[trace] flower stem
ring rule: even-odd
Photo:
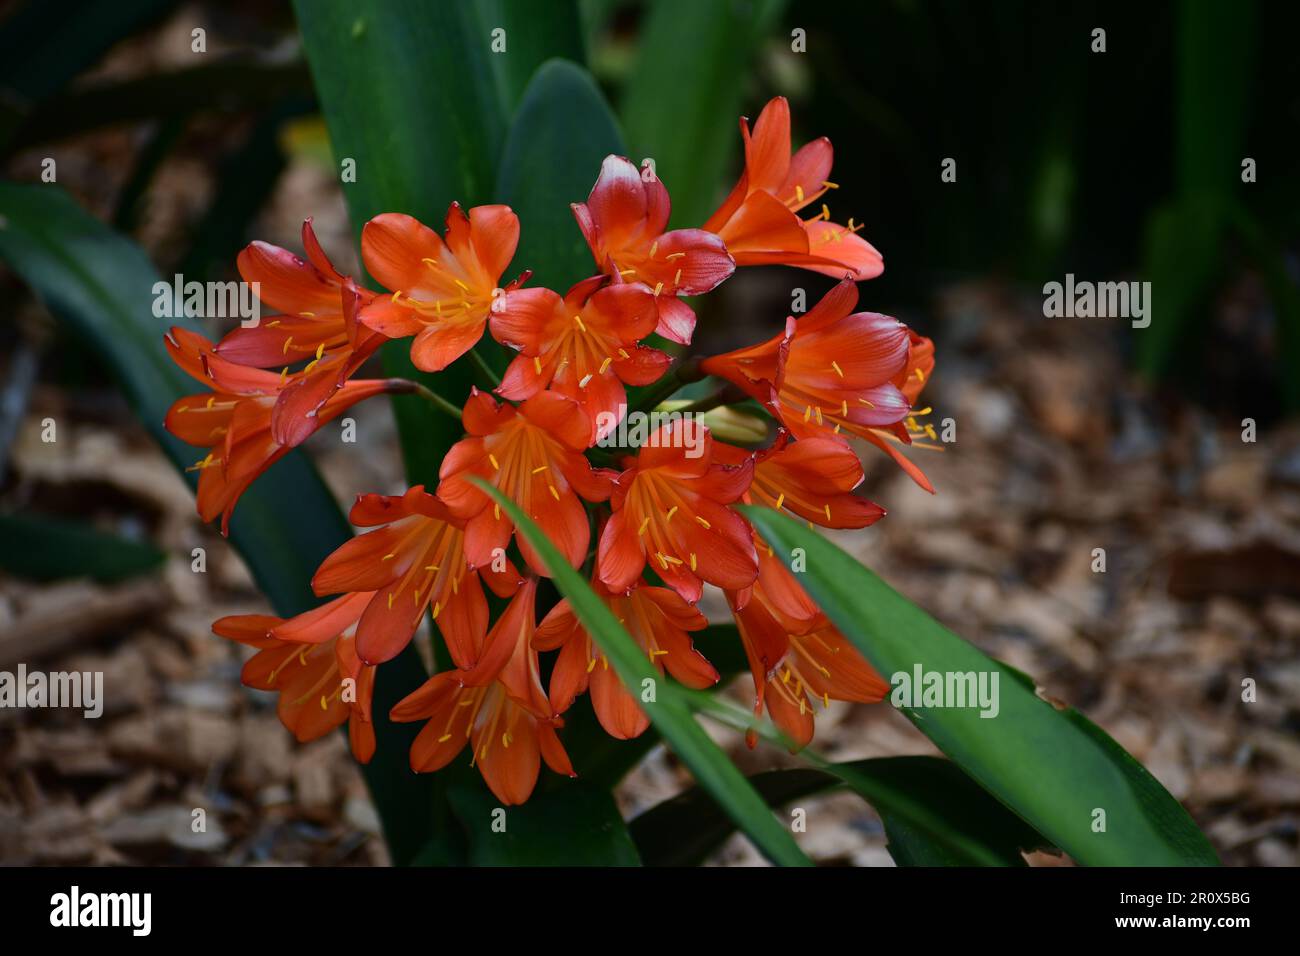
[[[394,379],[390,381],[391,386],[390,391],[394,393],[416,394],[440,411],[460,421],[462,417],[462,410],[451,402],[420,383],[404,379]]]
[[[486,378],[496,386],[501,385],[501,378],[478,352],[476,348],[469,351],[469,356]]]

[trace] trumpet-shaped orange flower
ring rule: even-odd
[[[437,674],[392,709],[390,718],[398,722],[428,721],[411,746],[410,765],[417,772],[433,772],[449,764],[472,740],[473,760],[491,791],[506,805],[524,804],[534,790],[543,758],[552,771],[572,777],[576,776],[555,730],[564,723],[553,710],[541,686],[537,654],[532,645],[535,628],[536,579],[529,579],[523,584],[482,645],[479,665],[471,670],[458,669]]]
[[[896,319],[881,314],[852,311],[859,299],[855,282],[845,278],[801,319],[787,318],[785,331],[764,343],[706,359],[701,366],[707,372],[727,379],[766,404],[796,439],[850,433],[885,449],[926,491],[934,489],[918,469],[893,448],[893,444],[912,442],[905,422],[912,409],[903,388],[913,351],[910,330]],[[918,361],[925,357],[922,349],[917,349]],[[932,349],[927,361],[933,366]]]
[[[597,719],[608,734],[619,739],[632,739],[644,732],[651,722],[635,696],[629,692],[564,599],[551,610],[538,627],[532,644],[539,650],[561,649],[550,678],[550,703],[557,713],[567,712],[577,695],[589,690]],[[597,578],[591,585],[644,652],[661,676],[666,671],[688,688],[702,689],[715,685],[720,678],[713,666],[695,649],[689,633],[707,627],[707,619],[694,606],[684,601],[675,591],[638,582],[627,594],[612,593]]]
[[[847,273],[857,280],[871,279],[883,272],[883,257],[856,233],[862,228],[851,219],[846,227],[830,221],[829,208],[823,203],[817,216],[804,220],[797,213],[837,186],[829,180],[834,150],[825,136],[808,143],[791,156],[790,106],[784,97],[775,97],[765,106],[751,134],[746,118],[740,120],[745,153],[745,170],[732,192],[704,225],[704,229],[719,234],[738,265],[782,264],[807,268],[839,279]]]
[[[357,323],[357,312],[375,296],[336,270],[320,246],[308,218],[303,224],[302,237],[307,257],[306,261],[289,251],[260,241],[252,243],[238,255],[238,269],[245,282],[257,285],[260,300],[281,314],[265,317],[253,328],[238,328],[227,334],[215,348],[216,354],[233,363],[261,368],[282,368],[284,381],[272,421],[273,437],[281,444],[296,446],[316,429],[310,420],[387,338]],[[290,376],[287,368],[305,360],[306,367]]]
[[[864,479],[863,468],[856,454],[837,437],[811,436],[796,442],[790,442],[788,431],[780,430],[772,447],[751,452],[719,442],[715,444],[715,457],[724,464],[737,465],[751,457],[755,464],[753,481],[744,499],[747,503],[787,510],[808,522],[825,527],[842,529],[867,527],[885,515],[884,508],[852,492]]]
[[[417,485],[401,496],[360,495],[349,514],[353,525],[376,528],[344,543],[322,562],[311,583],[317,594],[373,592],[360,615],[356,631],[356,653],[366,664],[378,664],[397,656],[409,642],[428,607],[458,667],[472,667],[488,625],[488,609],[479,574],[500,597],[512,594],[519,583],[519,575],[508,562],[476,571],[465,558],[463,522],[453,516],[444,503]]]
[[[600,440],[615,427],[627,400],[624,385],[650,385],[662,376],[672,361],[666,353],[637,343],[655,331],[658,318],[655,298],[643,284],[616,281],[608,285],[603,275],[579,282],[564,297],[545,289],[525,306],[492,318],[493,334],[499,341],[522,352],[507,369],[497,393],[511,400],[527,399],[547,387],[580,402],[595,428],[591,441]]]
[[[377,297],[361,309],[360,318],[365,325],[395,339],[414,335],[410,359],[421,370],[438,372],[469,351],[482,336],[490,315],[506,312],[540,290],[517,290],[525,275],[503,287],[499,280],[515,254],[519,236],[519,218],[505,205],[477,206],[466,213],[454,202],[446,215],[446,240],[411,216],[395,213],[384,213],[368,221],[362,230],[362,255],[367,271],[392,294]]]
[[[573,203],[572,209],[599,269],[651,289],[658,307],[658,333],[672,341],[689,344],[695,325],[694,311],[676,297],[708,293],[732,274],[736,265],[720,237],[701,229],[666,230],[671,210],[669,192],[648,163],[640,170],[626,158],[610,155],[604,160],[601,171],[586,203]]]
[[[751,484],[753,461],[732,467],[714,462],[713,439],[707,428],[690,417],[663,426],[651,435],[629,467],[619,476],[611,500],[613,512],[600,537],[597,565],[599,578],[611,591],[625,592],[639,579],[648,559],[657,575],[692,604],[700,598],[704,581],[726,588],[743,588],[752,583],[758,571],[749,525],[727,506],[739,500]]]
[[[755,714],[760,716],[765,708],[779,728],[791,738],[795,751],[809,744],[814,734],[814,705],[828,707],[831,699],[867,703],[879,701],[888,693],[889,685],[819,611],[778,556],[759,541],[761,571],[758,579],[748,592],[727,592],[751,669],[755,687]],[[757,741],[753,730],[746,737],[751,748]]]
[[[228,532],[228,522],[238,500],[252,481],[292,448],[275,437],[273,425],[278,401],[286,380],[282,375],[233,363],[214,353],[212,343],[199,334],[174,326],[164,343],[175,363],[197,380],[214,390],[177,399],[169,410],[164,423],[168,431],[189,444],[210,449],[207,455],[193,467],[200,471],[197,498],[198,512],[205,522],[220,516],[223,535]],[[361,400],[380,393],[399,390],[404,385],[394,380],[355,380],[344,383],[309,416],[303,419],[311,433]]]
[[[355,651],[355,624],[370,594],[350,594],[290,620],[264,615],[226,616],[213,624],[216,634],[258,650],[244,665],[240,679],[247,687],[278,692],[278,717],[300,743],[315,740],[349,720],[349,740],[356,759],[367,764],[375,752],[375,732],[371,717],[375,668],[362,663]]]
[[[581,499],[593,502],[605,501],[612,491],[612,472],[593,469],[584,455],[590,435],[590,423],[580,405],[563,395],[546,390],[517,407],[495,402],[491,396],[474,390],[464,408],[463,423],[469,436],[452,447],[441,465],[438,495],[454,515],[465,522],[465,554],[471,566],[482,567],[505,553],[515,524],[487,494],[467,480],[475,475],[501,490],[533,519],[574,567],[584,562],[590,542],[590,522]],[[524,536],[516,536],[520,551],[527,563],[539,574],[548,574],[544,562]]]

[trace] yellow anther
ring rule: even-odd
[[[665,258],[669,261],[673,261],[677,259],[682,258],[686,256],[686,252],[677,252],[669,254]]]
[[[450,739],[453,736],[449,733],[447,733],[438,738],[438,743],[443,743]]]
[[[675,514],[679,510],[679,506],[674,505],[666,514],[666,521],[670,522]]]
[[[387,561],[393,559],[395,556],[395,552],[384,555],[381,559],[381,561]]]
[[[658,248],[658,239],[651,243],[652,245],[649,252],[649,257],[652,258],[655,256]]]
[[[829,189],[838,189],[839,185],[833,182],[827,181],[823,181],[822,186]]]
[[[779,494],[775,504],[775,509],[780,510],[783,506],[785,496],[784,492]]]
[[[827,520],[830,521],[831,519],[831,512],[830,507],[827,502],[824,506],[824,512]]]
[[[837,374],[840,378],[844,378],[844,374],[840,366],[836,360],[832,360],[831,365],[833,369]]]
[[[458,287],[467,292],[470,291],[470,287],[466,283],[461,280],[457,278],[453,280]]]
[[[692,551],[689,555],[691,571],[695,571],[697,568],[697,555],[693,552]]]
[[[500,471],[500,466],[498,461],[492,453],[489,453],[488,457],[490,462],[495,470]]]
[[[703,527],[707,530],[711,528],[711,524],[705,519],[702,516],[696,515],[695,520]]]
[[[644,534],[651,520],[648,516],[643,519],[638,530],[638,534],[639,536]]]
[[[288,336],[285,341],[282,348],[282,354],[286,354],[290,347],[293,340],[293,336]]]
[[[555,500],[558,501],[560,500],[560,496],[557,489],[554,485],[548,485],[550,493]]]
[[[324,352],[325,346],[324,342],[321,342],[318,346],[315,355],[316,360],[320,360]]]
[[[653,293],[654,296],[659,296],[662,291],[664,284],[662,281],[656,283]]]
[[[534,357],[533,361],[535,370],[536,373],[540,375],[542,372],[542,365],[539,357]]]
[[[629,358],[630,354],[623,348],[619,348],[618,353],[619,351],[620,358],[625,360]]]
[[[573,317],[573,322],[581,331],[585,332],[587,331],[583,322],[580,316],[575,314]]]
[[[802,186],[796,183],[795,188],[796,200],[801,203],[804,202],[804,192]]]
[[[604,374],[612,362],[612,357],[606,357],[603,361],[599,369],[599,374]]]
[[[532,469],[531,474],[537,474],[548,470],[549,466],[544,464]]]
[[[578,384],[580,388],[585,388],[589,383],[593,376],[590,372],[581,378]]]

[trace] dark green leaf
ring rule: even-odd
[[[382,212],[406,212],[441,232],[449,204],[456,199],[465,207],[490,202],[505,119],[496,78],[490,66],[490,38],[471,3],[461,0],[431,4],[402,0],[360,5],[350,0],[298,0],[295,8],[321,106],[329,129],[336,163],[355,162],[355,181],[342,183],[356,234],[368,219]],[[432,410],[418,398],[406,395],[393,400],[409,481],[434,487],[445,450],[463,435],[459,423]],[[456,404],[463,401],[474,381],[469,363],[462,361],[435,377],[418,373],[409,361],[409,342],[397,341],[382,350],[386,374],[418,380]]]
[[[520,217],[522,234],[516,263],[534,271],[533,284],[543,285],[564,293],[572,284],[599,271],[572,214],[570,203],[585,201],[607,155],[623,152],[623,143],[614,119],[598,89],[584,70],[564,60],[552,60],[542,65],[529,85],[512,124],[501,162],[497,191],[501,201],[510,205]]]
[[[0,568],[15,575],[36,580],[56,580],[74,577],[87,577],[103,582],[116,582],[153,570],[161,564],[165,555],[149,542],[133,540],[99,530],[90,525],[51,516],[25,514],[0,515]]]
[[[781,13],[785,0],[754,0],[746,3],[657,0],[651,7],[640,38],[638,58],[619,109],[636,162],[650,156],[671,195],[675,227],[700,227],[732,183],[722,182],[741,141],[737,123],[746,108],[741,98],[759,45]],[[754,104],[750,118],[756,118],[759,104]]]
[[[1211,865],[1218,862],[1211,845],[1179,804],[1143,767],[1097,727],[1073,710],[1059,711],[1036,695],[1021,676],[953,634],[836,546],[789,517],[765,508],[740,506],[762,536],[778,551],[788,554],[803,548],[807,570],[800,575],[803,586],[842,632],[879,672],[894,682],[894,675],[971,673],[997,679],[998,714],[989,720],[975,707],[908,707],[903,711],[935,744],[983,787],[1080,863],[1095,865]]]
[[[576,781],[566,781],[562,787],[535,795],[523,806],[501,808],[498,801],[481,787],[452,786],[451,803],[468,836],[471,864],[483,866],[638,866],[641,860],[610,792]]]
[[[153,318],[154,284],[162,280],[140,248],[87,214],[54,185],[23,186],[5,183],[0,185],[0,255],[57,316],[93,345],[116,375],[129,402],[178,469],[183,469],[201,455],[163,430],[166,409],[176,399],[203,389],[172,363],[161,343],[168,325],[193,325],[192,320]],[[332,496],[305,456],[295,451],[270,468],[242,497],[231,522],[231,539],[277,613],[290,616],[319,604],[308,583],[321,561],[350,535],[350,529]],[[427,777],[416,780],[406,765],[406,752],[418,728],[386,721],[390,706],[424,680],[424,671],[413,646],[380,671],[376,683],[374,708],[380,745],[375,760],[364,770],[396,861],[405,862],[428,840],[431,832]]]
[[[489,62],[497,81],[500,98],[507,110],[513,110],[538,67],[549,58],[563,58],[578,64],[585,63],[583,36],[576,0],[548,0],[543,5],[534,0],[474,0],[484,34],[494,40],[493,31],[504,30],[500,38],[505,45],[504,52],[491,52]]]

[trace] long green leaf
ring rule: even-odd
[[[758,0],[746,4],[692,0],[657,0],[651,7],[640,39],[638,57],[619,109],[636,162],[650,156],[672,197],[674,225],[685,227],[699,227],[722,197],[724,175],[741,142],[737,122],[744,108],[742,97],[756,51],[785,6],[784,0]]]
[[[661,678],[614,615],[538,527],[514,502],[482,480],[472,479],[502,507],[544,561],[558,590],[568,598],[575,614],[610,661],[625,687],[641,688],[650,680],[656,689],[656,701],[647,707],[647,715],[674,751],[692,771],[698,782],[720,805],[762,852],[775,862],[784,865],[811,865],[788,831],[776,822],[763,800],[694,719],[690,709],[671,682]]]
[[[517,261],[534,272],[534,282],[564,293],[572,284],[598,271],[572,213],[570,203],[585,201],[607,155],[625,151],[614,117],[587,72],[564,60],[549,60],[538,71],[527,88],[508,135],[500,167],[497,192],[501,201],[510,205],[521,218],[521,238]]]
[[[580,65],[585,62],[583,33],[576,0],[548,0],[543,6],[535,0],[475,0],[475,6],[483,32],[493,41],[489,63],[497,82],[500,100],[509,111],[517,105],[538,67],[548,59],[561,57]]]
[[[57,580],[75,577],[87,577],[104,582],[116,582],[153,570],[163,562],[165,555],[150,542],[130,539],[100,530],[91,525],[52,516],[20,513],[0,516],[0,569],[15,575],[36,580]]]
[[[766,508],[741,506],[760,534],[777,550],[789,555],[802,548],[807,570],[800,575],[802,585],[856,648],[886,677],[915,674],[983,673],[998,677],[998,715],[988,720],[974,707],[906,707],[903,711],[937,746],[986,789],[1080,863],[1099,865],[1211,865],[1218,862],[1212,847],[1179,803],[1134,759],[1076,710],[1059,711],[1037,696],[1021,674],[987,656],[946,629],[831,542],[791,518]]]
[[[161,278],[140,248],[87,214],[56,186],[0,183],[0,256],[32,288],[54,315],[92,343],[114,373],[137,414],[179,470],[194,484],[196,472],[183,472],[200,454],[172,436],[161,425],[173,400],[202,389],[169,360],[161,340],[169,324],[195,326],[191,320],[153,318],[153,287]],[[276,464],[243,495],[231,521],[231,538],[267,598],[281,616],[299,613],[319,604],[308,583],[321,561],[350,536],[350,529],[327,488],[305,456],[295,451]],[[379,672],[374,705],[381,746],[365,773],[396,859],[405,860],[429,839],[429,806],[414,787],[402,787],[397,781],[411,778],[405,756],[418,727],[388,723],[385,715],[394,702],[422,681],[424,670],[413,647]]]
[[[1045,840],[981,788],[950,761],[930,756],[878,758],[826,766],[822,769],[803,768],[763,772],[750,778],[752,785],[773,808],[786,806],[798,799],[848,784],[878,810],[889,836],[889,850],[900,865],[964,865],[993,863],[1016,866],[1025,864],[1019,851],[1043,845]],[[698,865],[734,831],[734,825],[702,790],[695,787],[639,815],[629,826],[646,865]],[[970,853],[952,849],[957,846],[972,846]],[[809,816],[807,826],[818,827],[816,818]]]
[[[504,136],[505,118],[496,77],[489,64],[491,39],[472,4],[464,0],[429,4],[410,0],[358,3],[353,0],[296,0],[295,9],[337,163],[355,162],[355,182],[344,178],[343,187],[356,235],[369,218],[384,212],[407,213],[440,231],[449,204],[456,199],[466,207],[491,201],[498,153]],[[393,400],[409,481],[435,487],[443,455],[462,433],[458,423],[429,409],[417,396],[399,396]],[[435,378],[416,371],[409,359],[409,341],[386,345],[382,356],[387,374],[418,380],[457,404],[465,398],[473,381],[470,364],[461,361]]]
[[[468,835],[471,864],[481,866],[639,866],[640,857],[610,792],[578,781],[567,781],[561,789],[535,794],[526,804],[506,809],[481,787],[452,786],[450,799]]]

